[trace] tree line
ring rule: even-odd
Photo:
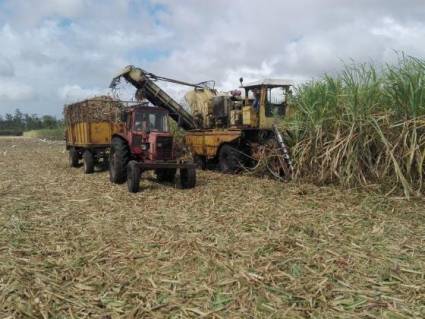
[[[36,114],[30,114],[21,112],[18,108],[13,114],[7,113],[3,116],[0,113],[0,135],[21,135],[24,131],[44,129],[52,129],[61,128],[63,125],[63,120],[62,120],[50,115],[46,115],[40,116]]]

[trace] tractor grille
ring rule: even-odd
[[[140,147],[142,142],[142,136],[138,135],[133,135],[132,140],[132,146],[135,147]]]
[[[172,158],[172,154],[173,138],[171,137],[157,137],[157,143],[156,147],[157,151],[157,159],[160,160],[167,160]]]

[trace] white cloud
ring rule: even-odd
[[[35,97],[33,89],[29,86],[25,84],[17,83],[13,81],[8,81],[6,82],[0,83],[0,100],[7,101],[27,101]]]
[[[92,88],[88,89],[82,88],[78,85],[66,85],[58,89],[58,96],[63,102],[68,103],[74,102],[80,100],[86,99],[93,96],[97,96],[106,95],[110,94],[110,90],[105,88],[101,89],[102,88]]]
[[[12,63],[8,58],[4,57],[0,54],[0,76],[7,77],[13,77],[15,72],[14,73],[14,68]]]
[[[0,0],[0,113],[19,107],[29,112],[61,114],[62,104],[94,94],[105,94],[111,79],[120,69],[129,64],[134,64],[157,74],[193,82],[214,79],[219,87],[227,90],[237,87],[241,76],[247,81],[265,77],[281,77],[300,81],[339,69],[342,60],[371,61],[381,62],[394,59],[394,49],[418,56],[425,55],[425,7],[422,0],[400,1],[393,0],[359,1],[321,0],[303,0],[292,2],[277,0],[260,1],[234,0],[199,1],[195,0],[176,1],[166,0],[107,0],[101,1],[79,0],[48,0],[44,1]],[[163,84],[179,100],[183,94],[181,88]],[[131,98],[126,89],[124,98]]]

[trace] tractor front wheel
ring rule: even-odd
[[[92,152],[88,150],[85,150],[83,154],[83,159],[84,173],[87,174],[92,174],[94,171],[94,157]]]
[[[130,157],[130,152],[129,148],[127,144],[122,138],[114,137],[111,143],[111,147],[109,163],[109,170],[110,180],[112,183],[119,184],[125,183],[127,176],[127,165],[129,161]]]
[[[140,190],[140,186],[141,170],[136,161],[132,160],[127,166],[127,181],[128,191],[132,193],[136,193]]]
[[[181,187],[184,189],[194,188],[196,184],[196,169],[194,168],[183,168],[185,169],[180,169],[180,179]]]

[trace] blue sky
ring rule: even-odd
[[[425,8],[423,1],[369,0],[301,0],[294,2],[275,0],[264,1],[236,0],[232,1],[162,0],[50,0],[38,1],[16,0],[0,0],[0,115],[18,108],[29,113],[61,115],[63,104],[96,95],[109,93],[108,85],[112,77],[123,67],[132,63],[157,74],[193,82],[215,79],[218,87],[227,90],[235,88],[241,75],[248,81],[268,77],[286,78],[301,82],[339,69],[342,61],[353,59],[359,62],[388,62],[395,58],[394,49],[423,58],[425,51]],[[185,88],[166,85],[166,89],[178,98],[183,95]],[[130,97],[131,91],[122,89],[125,98]]]

